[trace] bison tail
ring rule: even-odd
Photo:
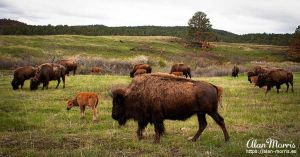
[[[215,87],[217,90],[218,103],[218,105],[219,103],[222,108],[222,96],[224,89],[222,87],[216,86]]]

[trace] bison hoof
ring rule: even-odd
[[[192,142],[196,142],[197,140],[197,139],[193,137],[189,137],[188,140]]]

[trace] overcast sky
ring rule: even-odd
[[[138,26],[145,25],[168,26],[186,26],[188,21],[196,11],[202,11],[206,13],[214,28],[228,31],[239,34],[252,33],[292,33],[300,23],[300,0],[205,0],[115,0],[0,0],[0,18],[8,18],[21,21],[33,25],[45,25],[49,24],[56,25],[62,24],[73,25],[78,25],[101,24],[108,26]]]

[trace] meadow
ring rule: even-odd
[[[161,144],[153,144],[154,128],[149,124],[145,131],[145,139],[139,141],[136,136],[137,124],[133,121],[129,121],[125,126],[121,127],[111,118],[112,102],[108,92],[114,85],[128,85],[131,81],[130,76],[94,75],[79,75],[67,77],[65,90],[61,86],[55,90],[56,81],[51,82],[48,90],[29,91],[29,80],[24,84],[24,89],[13,91],[10,82],[13,76],[4,74],[0,78],[0,156],[258,156],[246,153],[246,144],[249,139],[253,138],[262,143],[269,138],[277,139],[281,143],[292,143],[296,145],[297,154],[263,154],[267,156],[295,156],[299,155],[300,133],[300,119],[299,114],[300,106],[300,73],[294,73],[294,93],[284,92],[286,88],[284,84],[279,95],[274,88],[266,96],[263,89],[255,87],[247,81],[247,77],[243,74],[236,79],[229,76],[217,77],[197,77],[192,79],[207,81],[224,88],[224,93],[222,103],[218,110],[224,118],[230,137],[230,142],[225,142],[223,134],[221,130],[211,117],[207,116],[208,125],[198,141],[192,142],[187,140],[196,133],[198,126],[197,117],[194,116],[185,121],[165,121],[166,133],[161,139]],[[100,103],[98,107],[98,122],[92,123],[92,109],[87,109],[85,119],[80,119],[79,108],[73,108],[69,111],[66,110],[66,102],[76,94],[82,91],[96,92],[100,97]]]

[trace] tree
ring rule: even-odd
[[[300,24],[296,29],[294,34],[293,35],[293,36],[290,41],[289,48],[290,48],[289,52],[289,56],[291,59],[299,62],[300,60]]]
[[[208,19],[207,16],[204,12],[198,11],[200,12],[196,12],[190,20],[189,18],[188,25],[188,36],[191,41],[198,42],[209,40],[208,39],[211,32],[212,26],[210,23],[209,17]]]

